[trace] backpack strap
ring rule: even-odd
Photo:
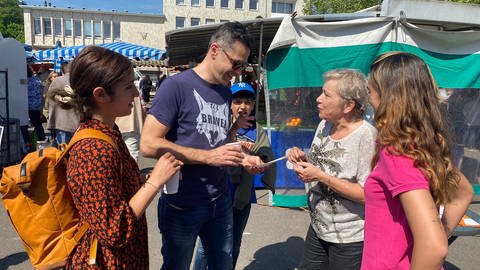
[[[98,240],[94,235],[91,240],[91,245],[89,253],[89,265],[95,265],[96,263],[97,252],[98,244]]]
[[[57,163],[61,162],[63,158],[67,155],[71,148],[78,142],[84,139],[90,138],[94,138],[103,140],[107,142],[115,148],[118,153],[120,151],[119,150],[116,144],[111,137],[107,135],[103,132],[102,131],[91,128],[85,128],[87,129],[77,130],[72,138],[66,147],[61,153],[59,157],[57,157]]]
[[[98,240],[93,234],[92,236],[91,243],[89,253],[89,265],[95,265],[96,263],[96,258],[98,247]],[[89,222],[85,222],[78,230],[74,235],[73,238],[74,239],[77,244],[89,228],[90,226]]]
[[[107,142],[115,148],[118,153],[120,152],[116,144],[111,137],[107,135],[101,131],[95,129],[89,128],[85,128],[87,129],[77,130],[67,146],[57,159],[57,164],[63,160],[73,146],[78,142],[84,139],[90,138],[94,138],[103,140]],[[98,246],[98,241],[96,237],[92,235],[92,242],[90,247],[89,256],[90,257],[89,262],[90,265],[94,265],[96,262],[96,257]],[[89,222],[85,222],[77,231],[74,236],[74,240],[78,243],[90,226]]]

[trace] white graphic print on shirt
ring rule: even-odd
[[[226,139],[227,136],[228,126],[229,109],[228,104],[221,104],[221,105],[205,101],[198,93],[194,88],[193,92],[199,108],[199,114],[197,117],[197,125],[196,127],[199,134],[204,134],[207,138],[210,146],[213,147],[217,146],[218,143]]]

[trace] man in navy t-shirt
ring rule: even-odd
[[[240,74],[246,65],[250,51],[250,38],[244,26],[237,22],[229,22],[221,25],[211,37],[206,57],[198,66],[166,79],[157,91],[151,108],[146,118],[141,137],[141,153],[147,157],[157,158],[166,152],[170,152],[185,163],[181,171],[181,179],[177,194],[162,194],[158,206],[159,228],[162,234],[163,269],[189,269],[197,235],[202,239],[207,256],[209,269],[232,270],[232,203],[229,193],[227,166],[247,166],[258,164],[262,160],[251,157],[245,158],[239,147],[224,145],[235,137],[235,132],[231,132],[230,100],[231,94],[227,84],[235,76]],[[249,127],[253,118],[246,117],[235,122],[235,130],[239,127]]]

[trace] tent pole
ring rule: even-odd
[[[258,110],[259,98],[258,91],[263,85],[260,79],[262,59],[262,51],[263,31],[263,22],[260,22],[260,26],[259,45],[258,61],[257,70],[257,79],[257,85],[260,86],[257,90],[256,101],[257,106],[256,107],[256,116],[258,112]]]
[[[265,77],[262,72],[262,66],[263,60],[262,56],[263,42],[263,27],[264,25],[262,20],[260,24],[259,47],[258,60],[257,85],[260,85],[259,89],[263,89],[265,97],[265,107],[266,111],[265,112],[267,123],[267,134],[270,141],[271,141],[270,120],[270,116],[269,99],[268,90],[265,86],[266,84],[264,83]],[[259,104],[259,96],[257,93],[256,100],[256,104],[258,104]],[[257,105],[257,114],[258,112],[258,108],[260,107]],[[263,78],[263,82],[262,80],[261,78]]]

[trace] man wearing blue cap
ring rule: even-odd
[[[234,269],[238,258],[243,232],[245,228],[250,214],[251,204],[256,202],[256,198],[254,186],[254,175],[242,167],[230,167],[229,172],[231,178],[233,202],[233,248],[232,252]],[[236,141],[240,141],[242,145],[242,150],[250,155],[259,156],[264,163],[274,159],[269,139],[258,122],[248,128],[240,128],[236,129]],[[244,82],[240,82],[231,86],[232,98],[232,102],[231,106],[233,122],[241,117],[246,118],[251,116],[255,106],[255,92],[250,84]],[[275,193],[274,187],[276,178],[276,168],[274,163],[265,170],[261,180],[265,187]],[[205,254],[202,244],[199,242],[193,270],[205,270],[207,265]]]

